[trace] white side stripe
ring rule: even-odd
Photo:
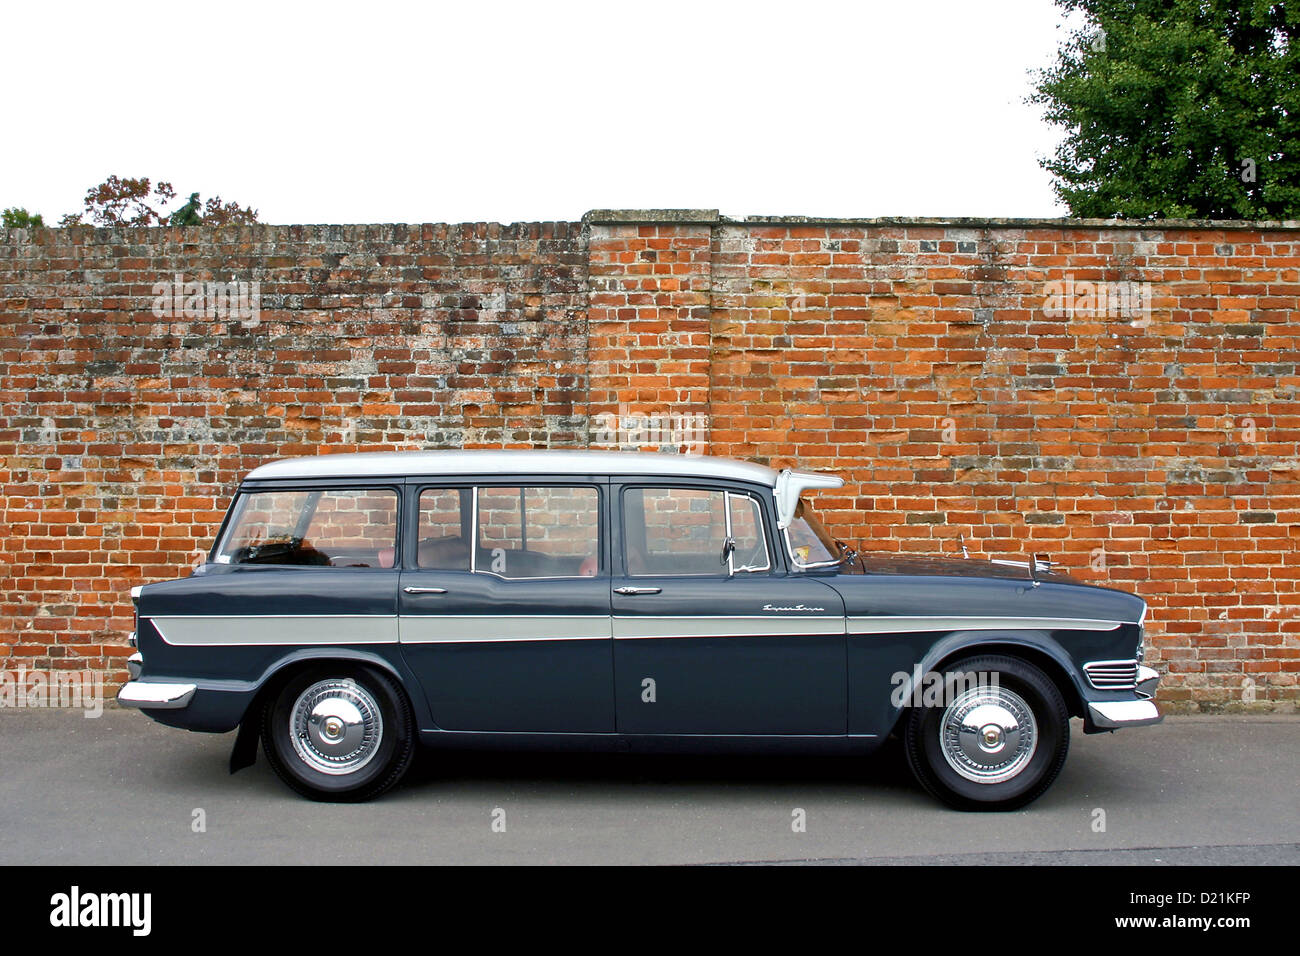
[[[150,619],[166,643],[179,646],[333,645],[407,642],[411,644],[678,638],[807,636],[937,632],[968,630],[1065,630],[1112,631],[1125,622],[1109,620],[1027,617],[942,617],[854,616],[846,618],[822,615],[725,616],[487,615],[321,615],[168,616]]]
[[[761,637],[799,635],[841,635],[845,633],[843,616],[805,615],[746,617],[720,616],[618,616],[614,618],[614,638],[620,639],[697,638],[720,637]]]
[[[606,640],[611,637],[610,617],[605,615],[558,616],[448,615],[403,615],[400,625],[400,641],[405,644],[454,643],[483,643],[533,641]]]
[[[165,643],[178,646],[321,645],[395,643],[398,639],[398,619],[396,615],[328,615],[291,615],[197,616],[154,617],[150,619]]]
[[[1124,622],[1109,620],[1024,617],[995,618],[991,617],[930,617],[852,616],[848,618],[849,634],[973,630],[1075,630],[1108,631],[1118,629]]]

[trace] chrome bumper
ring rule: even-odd
[[[147,709],[182,709],[189,704],[197,689],[196,685],[191,683],[165,683],[149,681],[131,680],[122,687],[117,696],[118,703],[123,706]]]
[[[1163,719],[1153,700],[1159,679],[1159,673],[1150,667],[1139,666],[1135,690],[1139,700],[1092,702],[1088,704],[1090,720],[1096,728],[1106,730],[1155,724]]]

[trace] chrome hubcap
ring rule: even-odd
[[[350,679],[332,679],[309,686],[297,699],[290,713],[290,736],[298,757],[311,768],[327,774],[338,775],[354,773],[366,766],[375,755],[382,737],[383,727],[380,708],[370,693]]]
[[[981,686],[964,692],[946,708],[940,723],[940,741],[943,754],[949,765],[964,778],[981,784],[996,784],[1013,778],[1028,765],[1036,749],[1038,738],[1036,722],[1031,709],[1019,695],[1002,686]]]

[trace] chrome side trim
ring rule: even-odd
[[[399,630],[400,642],[406,644],[488,643],[538,641],[608,640],[612,637],[609,615],[543,616],[521,615],[437,615],[406,615],[401,618]]]
[[[255,615],[155,617],[151,619],[162,640],[172,646],[234,646],[363,644],[396,643],[398,639],[398,617],[394,615],[325,615]]]
[[[1089,703],[1088,707],[1091,720],[1096,727],[1102,729],[1116,729],[1125,727],[1151,725],[1160,722],[1163,718],[1152,700],[1133,700],[1131,701],[1113,701]]]
[[[1119,628],[1124,622],[1108,620],[1026,617],[997,618],[993,617],[919,617],[849,616],[848,621],[849,634],[973,630],[1022,630],[1027,629],[1109,631]]]
[[[808,615],[770,616],[614,616],[613,621],[613,637],[618,639],[702,638],[715,637],[758,637],[800,635],[844,635],[844,619],[839,616]]]
[[[194,683],[164,683],[133,680],[122,686],[117,696],[118,703],[123,706],[147,709],[181,709],[187,706],[195,694],[197,687]]]

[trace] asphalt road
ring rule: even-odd
[[[0,711],[0,864],[299,863],[303,864],[728,863],[1300,864],[1300,717],[1172,717],[1155,727],[1085,738],[1076,720],[1070,758],[1052,789],[1029,808],[1009,814],[965,814],[944,809],[913,784],[897,745],[871,759],[424,753],[400,787],[369,805],[329,805],[302,800],[278,782],[260,754],[256,766],[229,776],[226,763],[233,738],[165,729],[134,711],[109,710],[96,720],[72,711]],[[792,832],[795,809],[806,812],[806,832]],[[1098,809],[1105,812],[1105,832],[1093,831]],[[199,809],[206,831],[194,832]]]

